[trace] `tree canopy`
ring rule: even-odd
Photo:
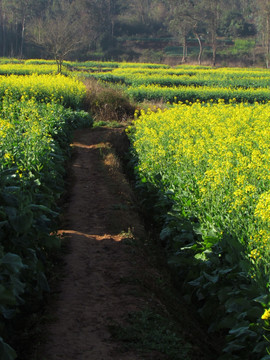
[[[74,58],[81,60],[95,57],[101,60],[138,60],[144,52],[165,54],[164,48],[177,47],[182,51],[180,62],[185,62],[192,51],[197,57],[199,63],[201,63],[203,52],[215,66],[217,55],[225,57],[226,53],[225,44],[236,45],[230,54],[235,54],[240,40],[255,44],[256,50],[247,47],[250,56],[256,54],[268,67],[270,48],[270,0],[123,0],[0,0],[0,56],[19,57],[47,57],[55,58],[60,64],[65,59]]]

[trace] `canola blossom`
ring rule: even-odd
[[[198,100],[203,101],[217,101],[222,98],[225,102],[229,102],[232,100],[239,102],[247,101],[251,103],[258,101],[259,102],[265,102],[269,100],[270,96],[270,90],[267,88],[241,88],[210,86],[196,86],[192,85],[188,86],[161,86],[158,84],[150,84],[148,85],[131,86],[126,89],[126,92],[129,96],[137,101],[141,102],[145,100],[153,101],[162,100],[165,102],[173,103],[181,101],[187,101],[194,102]]]
[[[7,64],[1,64],[0,71],[0,75],[8,75],[12,74],[21,75],[42,74],[56,74],[57,72],[57,66],[54,61],[54,64],[47,64],[49,63],[41,64],[29,64],[25,63],[19,64],[5,63]]]
[[[196,103],[192,105],[180,104],[164,111],[151,112],[143,113],[135,122],[135,131],[133,137],[133,144],[139,159],[139,172],[150,182],[162,181],[159,185],[174,192],[174,197],[188,216],[196,216],[201,224],[208,230],[214,227],[218,233],[229,232],[242,241],[245,245],[251,261],[255,262],[268,261],[270,254],[270,154],[269,150],[270,136],[270,104],[225,104],[221,101],[217,104],[206,104]]]
[[[55,101],[67,107],[78,108],[80,107],[86,94],[86,90],[84,84],[75,79],[61,75],[38,75],[35,74],[27,76],[12,75],[8,76],[0,76],[0,97],[8,96],[19,101],[22,96],[30,98],[34,98],[38,101],[48,102]]]
[[[238,69],[224,68],[220,69],[206,68],[198,68],[187,66],[183,66],[180,68],[162,68],[156,69],[137,66],[138,67],[124,67],[120,65],[108,72],[101,72],[94,75],[95,76],[106,81],[110,81],[115,82],[119,81],[134,86],[155,84],[156,85],[172,87],[177,86],[207,86],[230,87],[236,88],[240,87],[245,88],[249,87],[253,88],[262,87],[267,88],[270,83],[270,77],[268,72],[262,69]]]
[[[91,119],[88,113],[80,110],[86,91],[85,86],[77,80],[60,75],[38,75],[34,74],[29,76],[0,76],[0,199],[0,261],[1,293],[5,295],[0,297],[0,336],[1,358],[11,360],[17,358],[15,350],[8,344],[17,316],[21,311],[21,305],[29,306],[29,298],[41,300],[49,288],[46,277],[46,268],[50,262],[51,255],[60,244],[59,240],[53,234],[56,224],[55,219],[58,214],[56,204],[64,189],[65,162],[69,155],[71,135],[74,128],[85,125],[91,126]]]
[[[270,320],[270,309],[266,309],[264,313],[261,317],[262,320]]]
[[[163,212],[157,218],[162,229],[160,237],[166,246],[169,264],[175,267],[181,278],[187,299],[191,296],[199,299],[197,316],[210,326],[208,331],[221,331],[229,335],[224,348],[226,359],[262,359],[266,351],[270,316],[269,274],[270,270],[270,106],[270,72],[263,69],[241,69],[188,66],[171,67],[167,65],[106,62],[64,62],[64,73],[72,76],[55,75],[56,65],[54,61],[38,60],[14,60],[1,59],[0,80],[0,196],[2,200],[0,207],[0,260],[4,258],[0,273],[4,280],[2,285],[11,295],[8,303],[5,297],[0,301],[1,329],[6,328],[4,318],[19,308],[18,296],[24,299],[26,289],[33,298],[42,296],[43,292],[48,291],[43,262],[58,243],[51,235],[55,215],[55,202],[63,191],[64,164],[68,153],[71,130],[81,123],[91,124],[90,115],[78,110],[83,103],[86,93],[84,84],[75,79],[79,76],[95,78],[120,88],[136,101],[162,100],[167,109],[143,112],[136,115],[130,136],[138,162],[137,171],[144,185],[154,186],[161,197],[161,209],[151,202],[151,209]],[[0,333],[0,345],[9,338]],[[15,273],[15,280],[11,284],[10,279]]]

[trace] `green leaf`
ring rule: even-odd
[[[209,281],[214,284],[218,282],[219,278],[219,275],[218,274],[214,275],[210,275],[204,272],[203,273],[204,277]]]
[[[259,303],[264,307],[267,307],[268,305],[269,299],[269,295],[267,294],[263,294],[265,295],[262,295],[253,299],[253,301],[255,301]]]
[[[4,265],[9,268],[9,270],[13,272],[14,273],[19,273],[22,269],[26,267],[22,262],[22,261],[21,257],[15,254],[11,253],[6,253],[2,259],[0,259],[0,265]]]
[[[224,352],[231,353],[237,351],[238,351],[245,348],[245,346],[243,345],[238,344],[240,343],[234,342],[230,342],[223,350]]]
[[[207,261],[208,259],[208,257],[207,257],[205,252],[201,253],[199,253],[194,256],[195,259],[203,261]]]
[[[8,222],[7,220],[5,221],[1,221],[0,224],[0,229],[9,223]]]
[[[0,360],[13,360],[17,358],[17,355],[14,349],[10,347],[7,343],[6,344],[1,336],[0,338]]]
[[[190,286],[194,286],[196,287],[201,285],[203,277],[201,275],[200,277],[194,280],[188,282],[188,284],[192,285]]]
[[[218,273],[223,275],[231,272],[234,268],[228,268],[226,269],[222,269],[218,271]]]
[[[10,253],[6,253],[0,260],[0,265],[6,265],[13,273],[17,273],[21,271],[22,269],[26,267],[22,262],[22,260],[19,255],[14,254]]]
[[[17,215],[17,208],[15,207],[10,206],[6,206],[5,209],[6,214],[8,218],[15,218]]]
[[[243,297],[234,298],[232,294],[232,297],[226,301],[225,306],[227,311],[229,312],[233,312],[240,313],[247,310],[252,306],[250,301],[247,299]]]
[[[14,217],[10,217],[9,220],[11,225],[16,232],[22,234],[27,232],[30,228],[33,222],[33,213],[29,211],[28,212],[18,215]]]
[[[172,233],[172,229],[168,227],[164,227],[166,228],[163,228],[160,234],[160,239],[161,241],[165,241],[168,237],[170,237]]]
[[[227,317],[223,317],[219,322],[216,327],[217,330],[224,329],[230,329],[234,326],[235,326],[237,320],[236,320],[234,316],[225,316]]]
[[[248,318],[254,320],[252,321],[256,321],[259,317],[260,318],[262,314],[262,308],[257,306],[253,306],[255,305],[251,306],[248,310],[247,308],[247,316]]]
[[[24,303],[24,301],[19,295],[24,292],[25,284],[20,281],[17,277],[13,276],[11,277],[12,285],[12,290],[14,294],[16,297],[17,301],[21,302],[19,303]]]
[[[178,235],[173,238],[173,241],[177,242],[181,242],[194,241],[194,237],[192,233],[188,232],[185,232],[185,233]]]
[[[10,305],[8,306],[14,305],[16,304],[16,300],[14,295],[12,291],[11,290],[6,288],[4,285],[0,284],[0,304],[3,305]]]
[[[257,353],[262,354],[265,350],[267,346],[267,345],[266,341],[262,341],[258,343],[254,348],[252,352],[255,353]],[[268,354],[269,358],[270,360],[270,357]]]
[[[4,205],[10,206],[13,207],[17,207],[18,205],[18,200],[16,196],[12,194],[4,193],[6,194],[1,194],[2,199],[1,203],[3,200]]]
[[[35,204],[31,204],[29,207],[33,210],[40,210],[44,212],[46,212],[50,214],[55,217],[57,217],[59,214],[56,212],[52,210],[48,207],[43,205]]]
[[[15,309],[9,309],[1,305],[0,306],[0,311],[4,318],[8,320],[12,319],[16,314],[17,313]]]
[[[202,317],[203,319],[208,321],[212,318],[214,313],[213,312],[213,307],[215,306],[211,301],[207,301],[202,308],[198,311]],[[211,321],[212,325],[214,325],[213,322],[214,321]],[[210,326],[208,330],[209,332],[210,330]]]
[[[230,292],[232,291],[232,288],[228,286],[226,287],[224,287],[219,290],[218,290],[217,294],[219,299],[221,303],[224,303],[226,299],[227,300],[230,296]]]
[[[242,326],[244,327],[235,328],[230,330],[229,333],[230,334],[235,336],[236,337],[243,337],[243,334],[245,338],[248,337],[255,337],[258,335],[253,331],[249,330],[249,326]]]

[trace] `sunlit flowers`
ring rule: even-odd
[[[269,231],[270,209],[270,179],[269,175],[270,161],[269,145],[270,141],[270,104],[225,104],[221,100],[218,104],[212,103],[204,104],[197,102],[192,105],[178,104],[164,111],[148,112],[141,115],[135,122],[135,132],[133,136],[133,144],[139,157],[139,167],[145,178],[152,182],[160,181],[159,185],[173,191],[174,195],[186,214],[196,216],[205,229],[210,229],[214,227],[217,231],[226,231],[245,242],[247,254],[253,262],[266,261],[270,252]]]

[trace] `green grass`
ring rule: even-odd
[[[121,341],[123,345],[123,350],[136,350],[144,356],[154,351],[162,354],[160,358],[176,360],[187,360],[191,359],[190,355],[191,345],[186,342],[178,332],[177,328],[172,320],[161,315],[150,309],[145,309],[137,312],[130,313],[126,319],[127,325],[125,326],[116,323],[110,324],[110,330],[114,338],[115,338]]]

